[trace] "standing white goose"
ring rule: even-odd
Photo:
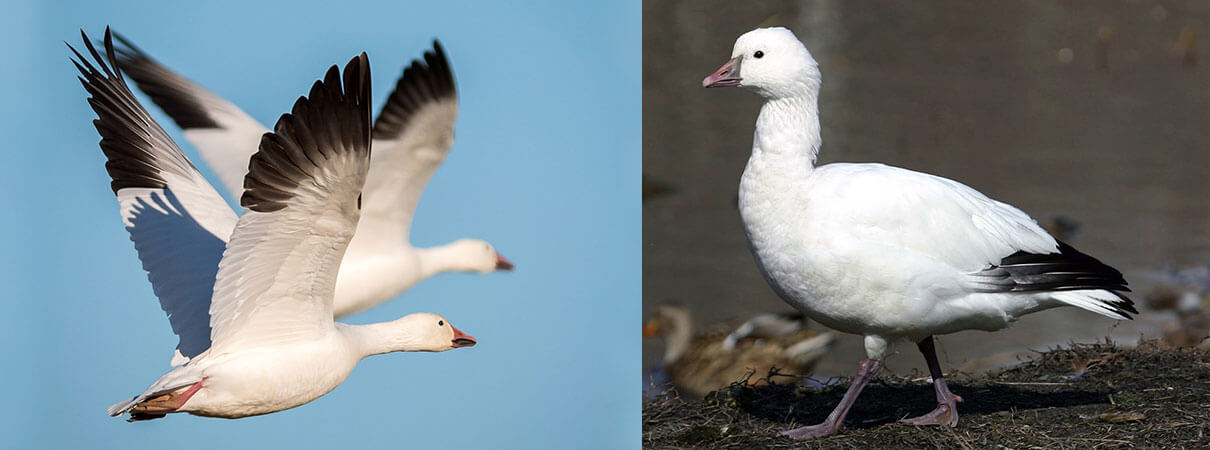
[[[1129,291],[1120,272],[1052,238],[1025,213],[952,180],[879,164],[814,164],[821,143],[817,101],[821,79],[815,60],[793,33],[783,27],[751,30],[736,41],[730,61],[702,81],[705,87],[739,86],[751,89],[765,99],[756,124],[752,152],[739,184],[739,207],[747,236],[762,274],[781,297],[813,319],[837,330],[863,335],[867,355],[846,395],[823,423],[787,431],[782,434],[799,440],[839,432],[849,409],[866,383],[876,374],[891,342],[904,339],[917,343],[928,364],[937,395],[938,408],[927,415],[903,421],[911,424],[956,426],[958,397],[948,390],[935,354],[932,336],[970,329],[991,331],[1003,328],[1021,315],[1059,306],[1075,306],[1119,320],[1137,312],[1122,292]]]
[[[174,328],[212,329],[202,353],[165,374],[140,395],[110,407],[110,416],[132,413],[130,420],[149,420],[180,411],[203,416],[234,418],[270,413],[302,405],[336,388],[351,372],[359,360],[370,355],[399,351],[442,351],[476,344],[439,315],[413,314],[391,322],[366,325],[349,325],[333,322],[332,303],[339,263],[358,223],[360,195],[370,160],[370,77],[368,60],[364,52],[345,66],[343,92],[337,65],[278,121],[274,132],[266,134],[251,161],[241,202],[247,209],[233,228],[216,276],[192,276],[194,265],[210,265],[209,252],[181,251],[223,245],[217,233],[227,233],[235,215],[131,94],[118,68],[111,69],[82,31],[83,38],[96,66],[73,48],[90,103],[99,118],[94,121],[123,216],[156,291],[168,308],[189,300],[214,291],[206,325],[178,320],[172,309]],[[109,63],[116,60],[108,28],[104,40]],[[182,334],[182,346],[198,345],[188,340]],[[185,315],[199,321],[201,315]]]
[[[426,184],[447,155],[452,144],[458,101],[452,72],[441,45],[435,41],[433,50],[424,54],[424,62],[414,61],[404,72],[373,126],[373,156],[364,191],[362,216],[337,278],[335,316],[340,317],[369,309],[403,293],[421,280],[446,271],[488,272],[513,269],[514,265],[483,240],[463,239],[432,248],[413,248],[408,237],[413,214]],[[118,34],[118,66],[183,129],[186,139],[193,143],[235,199],[242,195],[244,176],[262,135],[269,130],[231,103],[159,64]]]

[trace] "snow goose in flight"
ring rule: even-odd
[[[846,414],[865,384],[877,373],[892,341],[915,341],[928,363],[939,406],[930,413],[904,422],[956,426],[958,397],[948,390],[937,360],[932,336],[971,329],[1000,330],[1019,316],[1059,306],[1075,306],[1116,319],[1130,319],[1128,313],[1137,313],[1120,272],[1051,237],[1025,213],[952,180],[879,164],[814,164],[821,143],[817,101],[821,78],[816,62],[794,34],[783,27],[751,30],[737,39],[729,62],[702,81],[705,87],[735,86],[748,88],[765,99],[756,123],[752,152],[739,184],[739,208],[749,243],[764,277],[784,300],[818,322],[841,331],[863,335],[867,355],[847,393],[825,422],[782,433],[799,440],[839,432]]]
[[[99,117],[95,123],[124,220],[159,298],[177,328],[210,330],[210,336],[200,343],[187,340],[196,334],[181,334],[183,347],[206,345],[201,354],[163,375],[141,394],[108,409],[111,416],[131,413],[131,420],[148,420],[179,412],[205,416],[236,418],[270,413],[300,406],[336,388],[351,372],[360,358],[394,351],[442,351],[476,344],[441,316],[419,312],[391,322],[350,326],[333,321],[332,304],[338,267],[358,222],[360,193],[370,161],[370,72],[364,52],[345,66],[342,91],[341,74],[336,65],[279,120],[274,131],[265,135],[251,161],[241,202],[247,211],[238,219],[127,89],[120,70],[107,65],[85,34],[84,40],[93,62],[72,48],[92,107]],[[194,250],[225,247],[214,275],[212,253]],[[110,65],[116,59],[109,30],[103,40]],[[198,302],[213,289],[213,301]],[[196,310],[208,305],[208,315]]]
[[[463,239],[438,247],[416,248],[410,244],[409,233],[414,211],[426,184],[447,155],[452,144],[457,107],[456,87],[450,65],[440,44],[434,41],[434,50],[424,53],[424,62],[414,61],[402,74],[373,126],[371,169],[365,182],[362,217],[338,275],[334,312],[337,318],[369,309],[404,292],[423,279],[445,271],[488,272],[513,269],[513,264],[497,253],[493,246],[483,240]],[[123,37],[116,34],[118,66],[184,130],[185,138],[194,144],[234,198],[240,198],[251,155],[268,129],[231,103],[159,64]]]

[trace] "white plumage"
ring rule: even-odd
[[[891,343],[901,340],[917,342],[929,363],[938,391],[939,410],[910,423],[956,425],[956,398],[946,389],[933,353],[932,335],[969,329],[998,330],[1024,314],[1059,306],[1076,306],[1116,319],[1129,319],[1133,303],[1119,292],[1128,291],[1121,273],[1055,240],[1025,213],[949,179],[879,164],[832,164],[814,167],[821,142],[817,100],[821,79],[815,60],[791,32],[781,27],[747,32],[736,41],[731,61],[703,81],[705,87],[738,86],[751,89],[766,99],[757,120],[752,152],[739,185],[739,207],[747,236],[763,275],[783,299],[815,320],[838,330],[865,336],[867,358],[850,393],[825,424],[789,431],[791,437],[807,438],[836,432],[860,388],[877,370]]]
[[[402,293],[420,281],[443,271],[466,271],[482,273],[512,269],[512,263],[498,254],[492,245],[482,240],[464,239],[432,248],[413,248],[409,241],[409,231],[416,206],[428,181],[445,158],[452,145],[457,108],[457,96],[452,71],[441,46],[434,41],[434,50],[425,53],[424,61],[414,61],[399,80],[373,127],[371,169],[365,182],[361,220],[338,275],[335,314],[339,317],[370,309]],[[121,36],[117,36],[120,45],[116,50],[119,65],[184,131],[185,138],[194,144],[234,199],[241,196],[250,158],[256,150],[264,133],[271,131],[230,102],[161,65]]]
[[[180,350],[189,356],[138,396],[110,407],[111,416],[131,412],[131,420],[155,419],[176,412],[231,418],[270,413],[307,403],[341,384],[362,357],[394,351],[442,351],[476,344],[439,315],[414,313],[392,322],[354,326],[333,322],[333,303],[338,267],[359,221],[361,191],[370,162],[369,65],[364,53],[346,65],[342,91],[341,74],[336,65],[280,120],[274,132],[266,134],[251,161],[241,202],[247,209],[239,220],[135,99],[117,69],[111,70],[85,35],[83,39],[96,65],[77,52],[77,64],[97,118],[96,125],[123,217],[153,286],[181,339]],[[116,58],[108,29],[104,42],[110,63]]]

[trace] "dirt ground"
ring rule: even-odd
[[[1164,348],[1152,341],[1133,348],[1117,347],[1109,343],[1076,346],[1044,352],[1015,367],[982,376],[953,375],[949,379],[951,390],[965,399],[959,406],[960,420],[957,428],[919,427],[897,424],[895,420],[926,413],[935,407],[934,393],[927,377],[881,377],[870,383],[855,404],[840,434],[812,441],[798,442],[776,436],[776,432],[822,421],[842,396],[849,380],[835,380],[823,389],[801,388],[794,378],[768,375],[769,383],[754,387],[741,382],[707,396],[704,401],[689,401],[670,394],[643,405],[643,444],[645,448],[698,448],[723,449],[776,448],[965,448],[1057,449],[1074,448],[1210,448],[1210,351],[1196,348]]]

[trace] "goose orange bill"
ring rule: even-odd
[[[660,329],[658,321],[659,320],[653,319],[646,322],[643,327],[642,332],[642,336],[645,338],[656,336],[660,333]]]
[[[472,337],[464,333],[451,325],[454,335],[452,341],[452,348],[470,347],[476,345],[477,341]]]
[[[510,271],[514,269],[514,264],[510,261],[497,253],[496,270],[503,270]]]

